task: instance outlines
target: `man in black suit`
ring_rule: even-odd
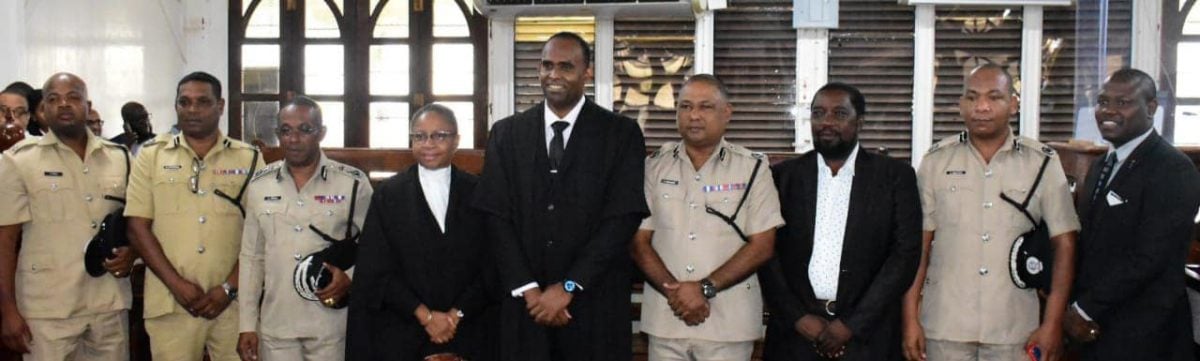
[[[419,163],[383,182],[371,201],[360,242],[355,277],[353,281],[346,350],[347,360],[386,360],[419,361],[432,354],[453,353],[471,360],[490,360],[484,352],[485,332],[495,326],[485,324],[485,281],[489,266],[481,216],[469,206],[477,181],[476,177],[450,165],[459,140],[457,122],[451,110],[442,105],[430,104],[417,111],[412,119],[410,136],[413,155]]]
[[[538,76],[546,101],[526,111],[496,122],[489,137],[485,162],[473,205],[485,213],[504,295],[501,307],[501,357],[506,360],[628,360],[631,356],[630,291],[631,260],[626,256],[627,247],[640,222],[648,213],[643,191],[645,145],[640,129],[632,119],[615,114],[586,99],[583,86],[591,79],[590,54],[587,43],[575,33],[555,33],[543,47]]]
[[[912,282],[920,255],[921,209],[915,174],[907,163],[861,150],[858,139],[866,110],[864,97],[855,87],[840,83],[829,83],[817,91],[811,107],[812,131],[815,151],[773,167],[786,226],[779,230],[775,259],[760,273],[772,315],[768,324],[764,358],[768,360],[819,360],[829,358],[848,360],[890,360],[900,358],[900,336],[899,321],[901,297]]]
[[[1156,133],[1151,126],[1157,106],[1155,82],[1148,74],[1127,67],[1114,73],[1105,84],[1098,98],[1095,115],[1101,135],[1113,145],[1108,154],[1091,167],[1079,198],[1082,228],[1074,300],[1064,320],[1064,328],[1073,339],[1084,342],[1083,360],[1192,360],[1190,309],[1185,292],[1184,265],[1200,200],[1200,174],[1188,158]]]

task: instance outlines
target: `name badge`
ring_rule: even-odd
[[[164,165],[163,168],[165,170],[178,170],[182,169],[182,165]]]
[[[45,171],[43,176],[50,177],[61,177],[63,176],[63,172],[57,171]]]
[[[265,196],[264,199],[264,201],[279,201],[283,198],[280,196]]]
[[[962,176],[966,175],[966,171],[964,170],[950,170],[945,172],[946,175]]]
[[[674,185],[678,185],[680,181],[676,180],[667,179],[663,179],[659,182],[663,184]]]

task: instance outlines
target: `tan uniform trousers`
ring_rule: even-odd
[[[340,361],[344,359],[345,353],[345,339],[343,334],[325,336],[314,338],[276,338],[260,335],[259,356],[259,361]]]
[[[128,324],[127,311],[119,311],[61,319],[25,319],[33,337],[30,346],[30,353],[22,355],[24,361],[57,361],[64,360],[87,361],[125,361],[129,359]]]
[[[696,339],[685,339],[663,338],[649,335],[648,361],[746,361],[751,360],[754,347],[754,341],[743,341],[733,342],[711,341]]]
[[[926,343],[926,355],[928,361],[1028,361],[1029,359],[1024,348],[1024,344],[988,344],[972,342],[962,342],[928,339]]]
[[[156,361],[202,361],[206,349],[211,361],[241,361],[237,351],[237,345],[239,337],[238,326],[239,321],[237,303],[233,303],[215,319],[211,320],[200,317],[194,317],[185,312],[175,312],[145,320],[145,327],[150,339],[152,359]]]

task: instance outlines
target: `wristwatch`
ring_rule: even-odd
[[[224,282],[221,286],[227,295],[230,301],[233,301],[237,299],[238,291],[236,287],[234,287],[227,282]]]
[[[460,319],[464,318],[465,315],[463,311],[461,310],[457,310],[455,315]]]
[[[713,282],[709,279],[705,278],[700,281],[701,289],[702,287],[702,293],[706,298],[710,299],[716,296],[718,291]]]
[[[582,290],[582,286],[572,280],[566,280],[563,284],[564,290],[568,293],[574,293]]]

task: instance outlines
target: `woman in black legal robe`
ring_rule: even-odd
[[[418,164],[384,181],[374,194],[361,237],[349,313],[346,354],[348,360],[421,360],[430,354],[453,353],[472,361],[489,359],[488,319],[496,317],[488,308],[485,289],[490,270],[481,218],[469,205],[477,178],[450,165],[458,140],[456,119],[448,108],[434,104],[418,110],[410,125],[411,148]]]

